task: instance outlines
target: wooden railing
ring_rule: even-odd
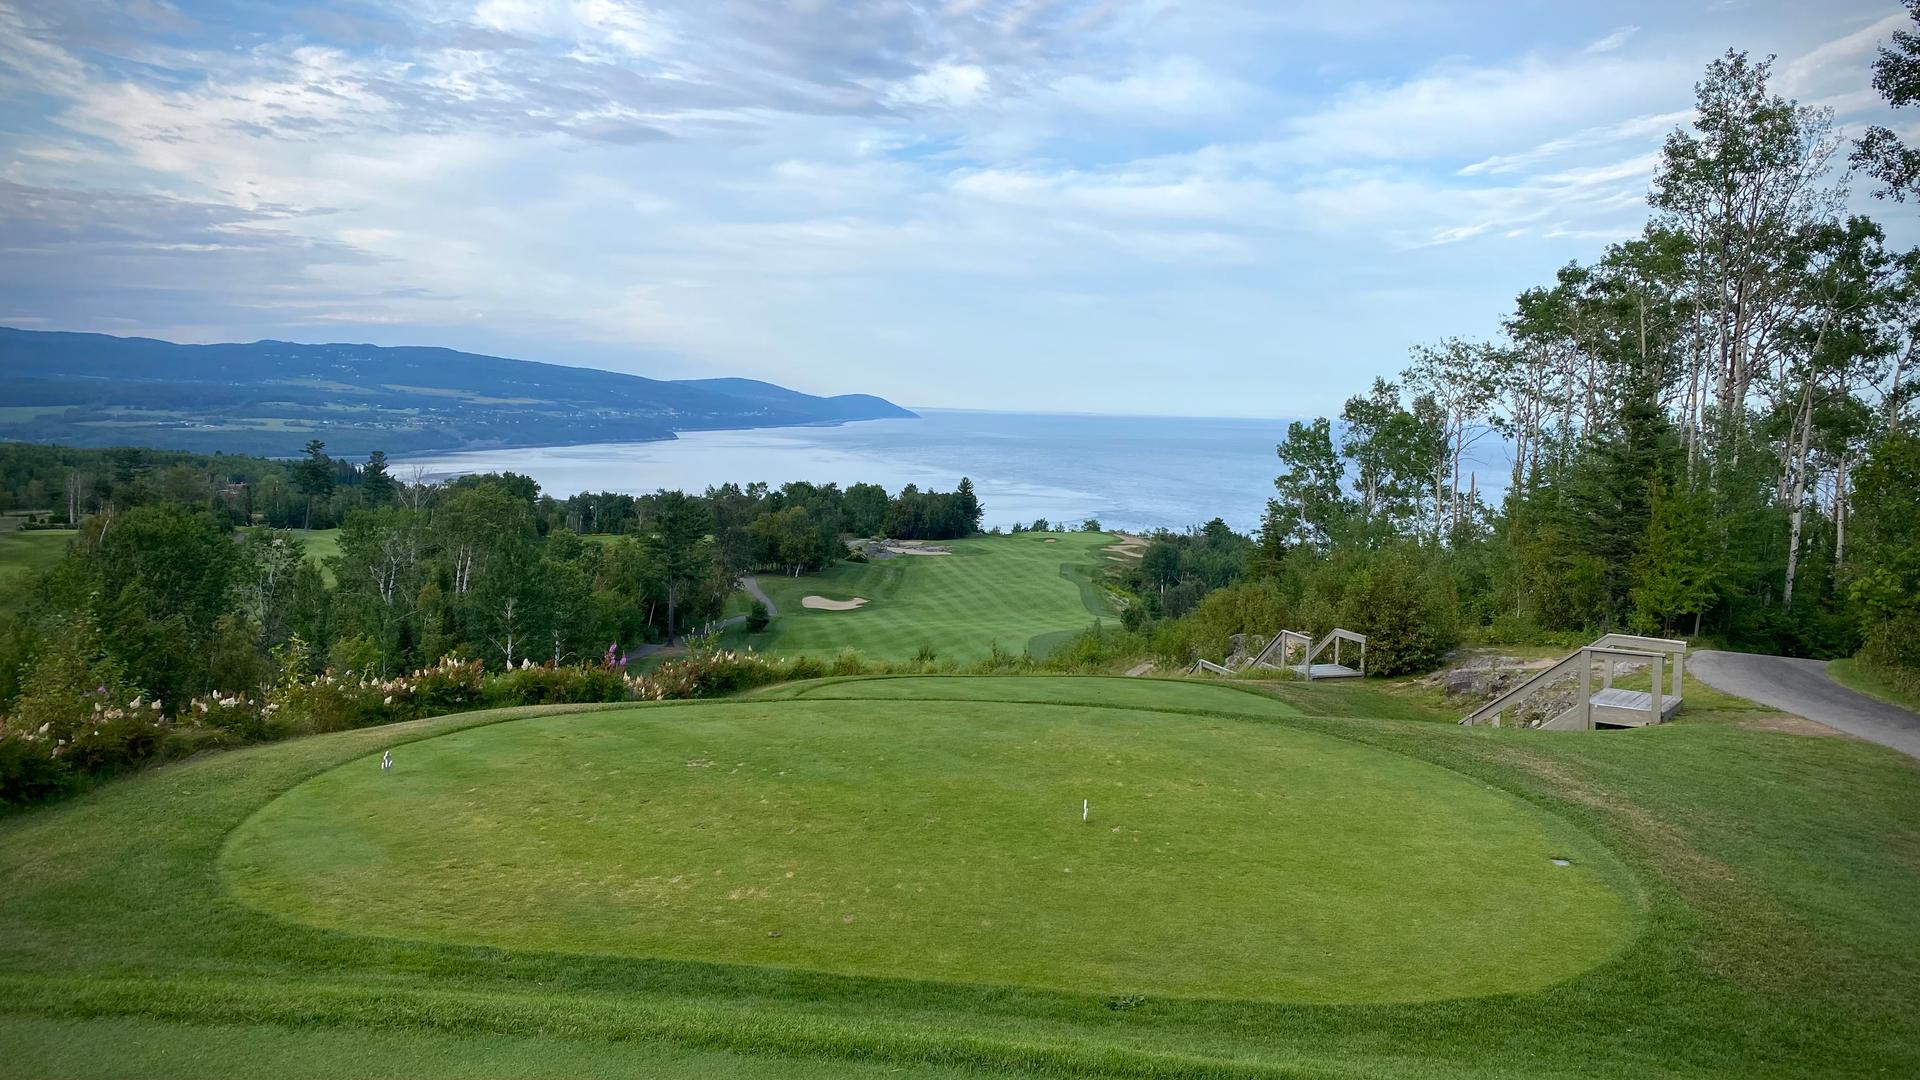
[[[1356,670],[1364,677],[1365,671],[1366,639],[1363,635],[1340,628],[1333,628],[1311,650],[1304,663],[1308,680],[1313,678],[1312,669],[1318,657],[1331,644],[1334,650],[1333,664],[1341,666],[1340,651],[1340,643],[1344,641],[1357,643],[1361,651],[1359,666]]]
[[[1577,675],[1580,681],[1574,705],[1533,726],[1544,729],[1592,729],[1598,709],[1600,722],[1632,727],[1660,722],[1680,703],[1686,643],[1681,641],[1609,634],[1492,699],[1463,718],[1461,725],[1489,724],[1500,727],[1502,715],[1547,691],[1568,675]],[[1642,705],[1640,692],[1618,691],[1612,686],[1618,664],[1624,660],[1649,664],[1651,686]],[[1593,685],[1595,661],[1600,664],[1602,684],[1597,692]]]
[[[1285,670],[1288,665],[1290,656],[1296,648],[1300,650],[1303,660],[1312,652],[1312,640],[1307,634],[1289,630],[1282,630],[1249,662],[1249,666],[1260,666]]]

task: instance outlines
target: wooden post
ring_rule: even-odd
[[[1659,723],[1663,716],[1663,684],[1665,676],[1664,665],[1664,653],[1655,654],[1652,664],[1651,697],[1650,701],[1652,713],[1648,723]]]
[[[1583,721],[1583,729],[1590,730],[1594,727],[1592,703],[1592,653],[1590,649],[1581,649],[1582,661],[1579,666],[1581,677],[1581,702]]]

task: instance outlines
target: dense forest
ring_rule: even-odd
[[[1339,416],[1292,424],[1278,452],[1282,470],[1243,579],[1218,589],[1233,542],[1218,528],[1158,543],[1130,583],[1145,599],[1128,627],[1152,630],[1159,652],[1222,653],[1228,634],[1344,624],[1374,634],[1382,672],[1428,667],[1467,630],[1496,642],[1569,638],[1611,629],[1707,636],[1739,648],[1817,657],[1855,653],[1898,685],[1920,685],[1920,452],[1913,359],[1920,339],[1920,251],[1893,251],[1875,221],[1849,212],[1830,111],[1801,106],[1769,90],[1770,63],[1729,52],[1698,83],[1695,123],[1668,136],[1649,198],[1653,213],[1643,232],[1519,295],[1497,341],[1448,340],[1416,348],[1404,373],[1348,400]],[[1913,186],[1912,154],[1886,132],[1862,141],[1854,158],[1890,199]],[[1903,34],[1882,57],[1875,82],[1897,105],[1920,99],[1920,42]],[[1505,440],[1513,460],[1498,500],[1488,500],[1464,462],[1483,439]]]

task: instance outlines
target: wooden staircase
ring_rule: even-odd
[[[1261,667],[1292,672],[1309,679],[1362,677],[1365,673],[1366,636],[1336,627],[1316,643],[1304,632],[1280,630],[1259,653],[1231,667],[1200,659],[1188,668],[1189,675],[1204,671],[1219,675],[1230,675],[1250,667]],[[1341,644],[1356,643],[1360,649],[1357,669],[1342,663]],[[1318,659],[1331,646],[1334,654],[1331,663],[1318,663]]]
[[[1574,705],[1529,727],[1551,730],[1589,730],[1599,727],[1638,727],[1663,722],[1681,706],[1686,643],[1682,641],[1610,633],[1484,704],[1461,720],[1462,725],[1488,724],[1501,727],[1503,715],[1552,688],[1567,678],[1579,679]],[[1650,691],[1629,690],[1613,687],[1617,666],[1625,660],[1650,665]],[[1594,686],[1596,667],[1600,675],[1600,686]]]
[[[1365,672],[1366,636],[1337,627],[1328,632],[1308,653],[1303,663],[1292,666],[1290,670],[1309,679],[1364,677]],[[1343,642],[1358,644],[1359,650],[1358,669],[1342,663],[1341,646]],[[1331,664],[1317,662],[1330,645],[1334,651]]]

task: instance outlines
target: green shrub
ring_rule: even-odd
[[[1000,646],[997,640],[990,643],[990,651],[988,657],[975,663],[970,670],[977,674],[988,674],[1022,672],[1031,671],[1035,666],[1035,661],[1031,654],[1025,651],[1015,653]]]
[[[1369,673],[1392,675],[1429,671],[1436,666],[1459,639],[1457,604],[1451,580],[1442,567],[1430,565],[1423,552],[1411,545],[1399,545],[1381,551],[1376,559],[1348,579],[1339,619],[1345,627],[1368,636],[1367,660]]]
[[[755,599],[745,619],[746,628],[749,633],[761,633],[765,631],[771,622],[771,615],[765,603]]]
[[[1048,654],[1043,664],[1046,669],[1059,671],[1092,672],[1108,670],[1120,663],[1137,658],[1148,651],[1147,641],[1140,635],[1122,628],[1110,629],[1097,619],[1089,628],[1056,648]]]
[[[484,681],[484,696],[488,705],[495,707],[560,703],[584,703],[622,700],[626,696],[628,687],[622,671],[614,666],[603,664],[575,666],[528,665],[488,677]]]

